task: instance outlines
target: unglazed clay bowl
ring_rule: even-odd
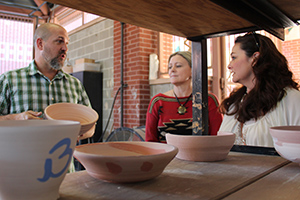
[[[273,139],[275,149],[282,157],[286,159],[299,164],[300,166],[300,126],[278,126],[276,127],[271,127],[270,129],[270,133]]]
[[[86,133],[89,133],[95,129],[95,124],[98,119],[98,113],[93,109],[87,106],[81,104],[67,103],[57,103],[55,104],[49,105],[49,106],[45,108],[44,113],[47,119],[56,120],[67,120],[76,121],[80,122],[81,126],[80,135],[82,135]]]
[[[77,146],[74,153],[74,157],[85,167],[89,175],[95,178],[110,182],[118,182],[122,183],[131,182],[136,182],[148,180],[156,177],[160,175],[173,158],[174,158],[178,151],[176,147],[167,144],[150,142],[141,142],[128,141],[124,142],[109,142],[88,144]]]
[[[178,155],[177,153],[176,158],[183,160],[194,161],[199,161],[203,162],[224,160],[227,156],[234,143],[235,139],[235,134],[227,132],[219,132],[218,135],[211,136],[189,135],[166,134],[167,143],[177,147],[179,150]]]
[[[0,199],[5,200],[55,200],[59,198],[59,188],[69,168],[80,128],[80,123],[72,121],[54,120],[16,120],[12,121],[0,121]]]

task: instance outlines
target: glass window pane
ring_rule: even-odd
[[[1,74],[7,71],[25,67],[32,61],[33,57],[33,24],[31,20],[24,19],[16,17],[0,15],[0,74]]]
[[[77,17],[72,21],[67,24],[63,24],[64,27],[68,32],[73,30],[81,26],[82,26],[82,19],[81,15],[78,17]]]
[[[85,24],[99,17],[100,16],[88,13],[84,13],[84,24]]]

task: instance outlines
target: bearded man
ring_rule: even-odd
[[[74,77],[62,71],[62,68],[66,59],[66,54],[68,50],[68,44],[69,40],[67,32],[62,26],[52,23],[46,23],[41,25],[36,29],[34,37],[35,57],[33,61],[26,67],[4,73],[0,77],[0,120],[18,120],[43,119],[43,111],[48,105],[56,103],[65,102],[80,104],[91,106],[90,101],[84,88],[80,81]],[[78,139],[83,139],[86,137],[82,136]]]

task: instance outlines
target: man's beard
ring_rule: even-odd
[[[62,56],[60,56],[61,54],[58,55],[58,56],[54,58],[50,61],[50,65],[53,69],[57,70],[61,70],[64,65],[64,62],[62,63],[59,62],[59,58]]]
[[[58,59],[62,59],[61,56],[62,54],[66,54],[66,52],[62,50],[60,50],[57,56],[51,59],[46,55],[50,53],[49,48],[45,47],[45,52],[43,52],[43,56],[46,60],[47,61],[48,61],[50,66],[54,69],[57,70],[61,70],[64,65],[64,60],[63,62],[59,62],[60,60]]]

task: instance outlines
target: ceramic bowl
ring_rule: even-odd
[[[300,166],[300,126],[278,126],[276,127],[271,127],[270,129],[270,133],[273,139],[275,149],[282,157],[293,162],[299,163]]]
[[[167,143],[176,146],[179,150],[178,154],[177,154],[176,158],[184,160],[193,161],[200,161],[204,162],[209,161],[217,161],[224,160],[227,156],[234,143],[235,139],[235,134],[226,132],[218,132],[219,135],[211,136],[188,135],[166,134]]]
[[[76,121],[80,122],[81,126],[80,135],[82,135],[86,133],[90,133],[91,131],[95,129],[95,124],[98,119],[98,113],[93,109],[87,106],[81,104],[67,103],[57,103],[55,104],[49,105],[49,106],[45,108],[44,112],[45,116],[47,119],[56,120],[67,120]]]
[[[59,188],[69,168],[71,159],[75,148],[80,126],[80,122],[57,120],[17,120],[15,121],[0,121],[0,195],[0,199],[7,200],[14,200],[18,199],[27,200],[56,200],[59,196]]]
[[[87,171],[92,177],[106,181],[123,183],[128,182],[136,182],[148,180],[159,176],[177,153],[178,149],[171,145],[161,143],[147,142],[126,141],[122,142],[109,142],[88,144],[77,146],[74,153],[74,157],[85,167]]]

